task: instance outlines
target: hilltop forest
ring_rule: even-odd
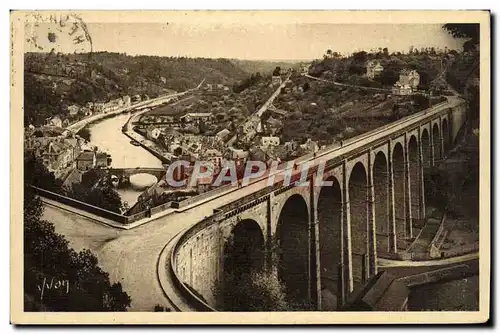
[[[25,111],[25,124],[41,125],[46,118],[59,114],[65,114],[64,106],[75,104],[82,105],[91,101],[107,101],[125,95],[147,97],[151,98],[174,91],[181,91],[195,87],[204,79],[209,83],[219,83],[231,85],[245,78],[248,74],[228,59],[216,59],[173,57],[141,56],[131,56],[124,54],[103,52],[88,54],[70,54],[26,53],[25,58],[24,85],[25,95],[24,107]]]

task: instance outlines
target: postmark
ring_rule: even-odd
[[[26,14],[25,29],[25,51],[30,52],[65,53],[92,53],[93,50],[92,39],[86,24],[79,15],[72,13],[62,13],[39,12]]]

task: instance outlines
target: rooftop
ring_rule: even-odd
[[[77,157],[77,160],[82,161],[92,161],[94,158],[94,152],[84,151]]]

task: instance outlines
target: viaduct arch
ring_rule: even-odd
[[[295,194],[287,199],[281,210],[277,226],[278,260],[277,267],[279,279],[285,284],[287,295],[291,301],[297,303],[309,299],[309,279],[308,275],[309,269],[309,216],[307,204],[301,195]]]

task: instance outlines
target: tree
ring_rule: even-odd
[[[395,104],[392,106],[391,113],[391,117],[392,121],[394,121],[400,118],[399,104]]]
[[[124,208],[120,196],[112,187],[109,182],[96,184],[96,177],[93,175],[88,175],[88,177],[84,178],[83,182],[79,184],[73,184],[70,190],[67,191],[65,195],[80,201],[117,213],[121,213]]]
[[[31,154],[25,154],[24,161],[24,185],[31,185],[48,190],[54,192],[61,192],[62,186],[62,181],[56,179],[53,173],[48,171],[48,169],[37,159]]]
[[[429,108],[430,104],[430,101],[428,97],[424,95],[420,94],[416,94],[412,96],[412,100],[414,104],[419,110],[423,110]]]
[[[390,68],[386,68],[388,69],[384,69],[380,76],[380,82],[381,84],[386,86],[390,86],[394,85],[397,81],[399,77],[398,73]]]
[[[90,130],[86,127],[85,127],[78,131],[77,134],[78,135],[84,139],[88,142],[90,142],[91,136]]]
[[[291,305],[287,302],[286,297],[285,288],[282,282],[278,279],[277,274],[260,271],[255,271],[238,279],[234,275],[225,276],[222,282],[217,285],[214,289],[214,294],[216,298],[217,309],[227,311],[292,311]]]
[[[464,46],[464,51],[469,51],[473,49],[477,45],[479,45],[480,29],[480,25],[477,23],[459,23],[457,24],[447,24],[443,25],[443,29],[450,33],[454,38],[467,38],[468,40],[464,43],[463,48]]]
[[[281,73],[281,68],[278,66],[276,66],[275,70],[273,72],[273,76],[279,76]]]
[[[92,188],[88,193],[85,199],[85,202],[92,205],[100,207],[104,209],[118,213],[121,213],[122,205],[121,198],[119,194],[108,184],[106,185],[102,185],[98,187]]]
[[[429,89],[431,82],[430,76],[428,72],[423,70],[420,70],[419,73],[420,77],[419,86],[418,84],[419,89],[424,90],[425,90]]]
[[[469,130],[471,130],[472,122],[476,122],[479,118],[479,88],[477,84],[480,81],[473,78],[479,79],[479,73],[478,69],[480,64],[479,57],[480,29],[480,25],[476,23],[464,23],[460,24],[446,24],[442,27],[447,31],[455,38],[469,38],[463,45],[464,51],[475,51],[473,61],[462,55],[453,65],[447,74],[447,81],[458,91],[463,91],[469,105],[468,112],[468,122]]]
[[[182,155],[183,152],[182,147],[178,146],[180,147],[176,147],[173,152],[174,155],[178,156]]]
[[[326,54],[324,56],[325,59],[330,58],[332,58],[332,50],[330,49],[329,48],[326,52]]]
[[[157,303],[154,307],[154,312],[171,312],[171,309],[162,305],[158,304]]]
[[[303,86],[303,88],[302,86],[304,92],[308,91],[310,89],[310,85],[309,82],[305,82]]]
[[[24,193],[24,311],[93,311],[97,312],[106,311],[125,311],[132,301],[127,293],[123,291],[120,283],[110,284],[109,275],[100,268],[96,256],[88,250],[77,252],[68,246],[68,241],[61,235],[56,233],[53,224],[42,219],[43,209],[40,199],[35,195],[29,186],[25,186]]]
[[[439,169],[432,171],[428,174],[424,175],[424,180],[426,192],[426,203],[440,210],[444,210],[447,206],[452,195],[450,193],[451,186],[449,181],[450,177],[446,171]]]
[[[359,51],[361,52],[354,52],[352,56],[354,61],[359,63],[363,63],[364,64],[367,60],[367,56],[368,56],[367,52],[363,51]]]

